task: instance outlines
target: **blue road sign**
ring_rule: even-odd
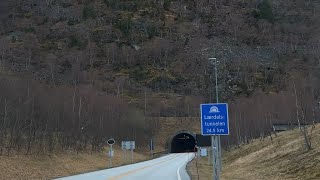
[[[226,103],[217,103],[215,104],[202,104],[200,105],[201,113],[201,134],[204,135],[229,135],[229,127],[228,108],[228,104]]]

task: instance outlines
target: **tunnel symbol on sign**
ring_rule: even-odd
[[[218,108],[219,107],[214,106],[213,105],[210,109],[209,113],[219,113],[220,112]]]

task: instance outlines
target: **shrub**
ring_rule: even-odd
[[[154,23],[150,23],[150,25],[149,23],[147,27],[148,37],[149,39],[153,38],[153,37],[158,35],[158,29]]]
[[[129,18],[125,19],[121,19],[117,20],[114,24],[114,26],[120,30],[126,37],[129,37],[131,33],[132,25],[133,24],[131,19]]]
[[[259,18],[264,19],[271,21],[275,20],[274,19],[274,15],[273,15],[271,3],[270,4],[269,0],[263,0],[261,4],[259,5],[259,9],[258,16]]]
[[[29,19],[30,18],[34,15],[33,14],[32,12],[29,12],[25,14],[25,17]]]
[[[93,18],[92,19],[96,18],[95,12],[94,12],[93,8],[89,6],[85,6],[82,13],[83,17],[85,20],[89,18]]]
[[[163,8],[166,10],[169,10],[170,9],[171,1],[172,0],[164,0]]]
[[[116,8],[120,2],[117,0],[104,0],[104,2],[107,6],[112,8]]]
[[[27,27],[29,28],[25,28],[24,31],[27,33],[31,33],[35,32],[35,28],[33,27]]]
[[[64,16],[60,16],[58,20],[58,22],[66,21],[68,19]]]
[[[80,37],[73,35],[69,37],[69,42],[68,44],[69,48],[76,47],[80,48],[82,49],[86,47],[87,43],[87,41],[85,40],[81,40]]]
[[[138,9],[139,4],[140,6],[139,0],[135,0],[125,1],[121,2],[120,0],[104,0],[104,2],[107,6],[112,8],[113,9],[117,10],[130,11],[137,11]]]
[[[146,80],[149,76],[149,71],[144,68],[140,66],[136,66],[136,67],[131,69],[129,73],[129,77],[141,82],[142,81]]]
[[[79,21],[74,19],[70,19],[69,21],[68,19],[68,25],[70,26],[80,23]]]

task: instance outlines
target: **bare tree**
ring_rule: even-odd
[[[55,85],[55,76],[54,78],[55,74],[55,66],[57,57],[53,54],[51,53],[47,55],[47,60],[50,67],[50,75],[52,84]]]
[[[309,109],[310,103],[312,106],[312,102],[306,100],[310,99],[306,97],[308,96],[305,89],[304,88],[300,89],[300,92],[297,92],[296,82],[293,82],[293,86],[295,99],[296,113],[296,117],[300,131],[302,134],[304,138],[305,146],[308,151],[312,148],[311,144],[312,132],[314,128],[313,124],[310,129],[310,126],[309,128],[307,117],[308,119],[306,112],[307,114]]]
[[[24,38],[24,46],[26,53],[27,57],[26,55],[25,64],[25,68],[28,70],[30,66],[31,61],[33,57],[34,52],[38,47],[38,43],[37,38],[34,34],[28,33],[30,34],[26,34],[26,36]]]

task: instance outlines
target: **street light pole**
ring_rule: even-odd
[[[220,136],[215,135],[210,138],[212,138],[212,142],[213,162],[213,171],[214,169],[213,178],[215,180],[219,180],[219,177],[222,169],[221,152],[221,145]],[[215,83],[216,99],[216,103],[219,103],[218,85],[218,75],[217,64],[218,62],[216,58],[209,58],[209,60],[214,60],[215,68]]]
[[[218,82],[217,67],[217,60],[218,59],[214,58],[215,62],[215,83],[216,97],[216,103],[219,103],[218,86]]]
[[[218,62],[216,58],[215,59],[215,79],[216,87],[215,85],[216,93],[216,103],[219,103],[219,98],[218,83],[218,68],[217,70]],[[219,156],[218,154],[219,164],[219,175],[221,174],[222,170],[222,156],[221,141],[220,136],[218,136],[218,150]]]
[[[319,111],[318,109],[319,114],[318,112],[318,117],[317,121],[320,122],[320,100],[318,103],[318,107]]]

